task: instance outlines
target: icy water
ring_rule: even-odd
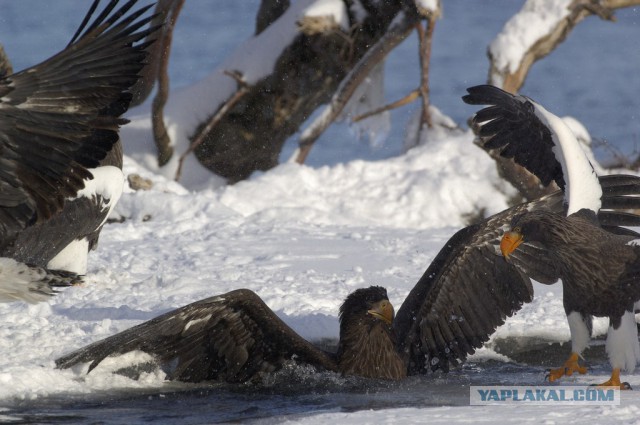
[[[111,424],[152,423],[157,424],[173,424],[223,423],[242,421],[254,421],[262,423],[278,423],[284,418],[292,418],[330,411],[351,411],[405,407],[465,406],[469,405],[469,385],[505,384],[510,385],[544,385],[545,368],[492,361],[484,363],[468,363],[460,370],[445,375],[415,376],[399,383],[344,378],[326,373],[309,376],[304,380],[297,378],[288,383],[279,382],[265,388],[253,386],[196,386],[170,384],[159,392],[125,392],[76,396],[57,396],[37,401],[17,403],[0,412],[0,422],[20,423]]]
[[[378,381],[350,377],[345,378],[333,373],[318,373],[308,368],[297,367],[282,371],[260,385],[198,385],[170,383],[156,391],[112,391],[87,395],[60,395],[32,401],[0,402],[0,423],[25,424],[120,424],[149,423],[166,425],[178,423],[189,424],[247,422],[251,423],[274,424],[323,412],[371,410],[406,407],[469,406],[469,386],[477,385],[548,385],[544,378],[550,366],[559,366],[568,353],[568,345],[552,344],[542,341],[532,340],[523,345],[521,341],[502,341],[497,343],[497,349],[509,355],[513,362],[491,360],[479,362],[468,362],[450,373],[413,376],[401,382]],[[597,343],[588,350],[588,358],[595,366],[589,371],[602,375],[609,373],[602,345]]]

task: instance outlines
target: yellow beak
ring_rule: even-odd
[[[520,233],[515,231],[511,231],[505,233],[501,241],[500,246],[501,251],[503,256],[507,259],[509,259],[509,255],[516,250],[516,249],[523,241],[523,235]]]
[[[394,317],[394,309],[390,301],[386,300],[382,300],[375,304],[373,306],[367,313],[377,318],[382,320],[389,325],[391,325]]]

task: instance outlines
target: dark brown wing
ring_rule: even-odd
[[[526,97],[512,94],[490,85],[479,85],[467,89],[468,94],[462,97],[464,102],[473,105],[491,105],[477,112],[473,118],[473,122],[477,129],[477,133],[485,148],[498,150],[501,156],[514,159],[514,161],[536,175],[545,186],[554,180],[562,190],[565,186],[562,168],[553,151],[555,146],[550,129],[536,116],[534,104]]]
[[[444,246],[407,297],[398,311],[394,324],[401,350],[408,358],[408,374],[424,373],[430,370],[442,369],[446,371],[480,347],[501,324],[521,307],[523,303],[531,301],[533,294],[531,280],[515,266],[500,256],[498,248],[503,229],[518,212],[525,210],[521,207],[516,207],[494,216],[483,223],[467,227],[457,232]]]
[[[165,368],[169,368],[169,378],[192,382],[211,380],[234,382],[243,382],[251,379],[261,372],[270,372],[281,368],[285,362],[292,360],[329,370],[337,371],[334,357],[318,349],[297,334],[271,311],[255,293],[245,288],[199,301],[170,312],[62,357],[55,361],[59,368],[68,368],[80,363],[91,362],[89,372],[108,356],[121,354],[135,350],[140,350],[154,356]]]
[[[30,223],[47,219],[62,208],[66,198],[72,197],[84,186],[83,179],[92,177],[87,168],[95,167],[118,140],[118,127],[126,121],[118,117],[128,108],[131,95],[127,90],[137,81],[139,72],[144,65],[146,43],[138,42],[155,29],[141,30],[149,21],[150,17],[140,17],[149,7],[127,14],[135,1],[130,1],[112,14],[101,15],[85,30],[89,15],[79,30],[84,32],[61,52],[38,65],[0,79],[0,239],[3,243]],[[112,0],[106,10],[112,10],[119,1]],[[95,0],[92,9],[99,4]]]
[[[423,373],[440,368],[445,370],[463,360],[481,346],[505,320],[532,299],[532,289],[529,277],[543,283],[553,283],[559,278],[549,270],[549,252],[535,245],[523,244],[511,255],[509,263],[502,256],[499,250],[499,243],[505,229],[509,227],[512,219],[528,210],[545,209],[564,215],[563,194],[559,191],[540,199],[513,207],[495,215],[480,223],[460,230],[445,245],[407,297],[397,313],[394,325],[401,351],[408,357],[409,373]],[[598,219],[607,222],[607,231],[620,234],[638,234],[618,226],[640,225],[640,216],[616,209],[614,204],[624,208],[640,206],[640,178],[633,176],[603,176],[600,180],[604,190],[603,204],[607,204],[611,196],[617,202],[609,202],[610,209],[599,211]]]

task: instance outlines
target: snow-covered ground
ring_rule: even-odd
[[[169,399],[160,393],[174,390],[158,372],[144,373],[138,381],[110,373],[120,363],[106,362],[87,376],[79,369],[61,371],[54,368],[55,357],[193,301],[241,287],[256,291],[275,312],[306,338],[317,340],[338,336],[337,311],[344,297],[355,288],[373,284],[387,286],[391,300],[397,308],[447,239],[466,222],[464,217],[484,209],[489,215],[504,209],[511,190],[500,180],[489,157],[472,144],[473,135],[467,130],[439,134],[428,143],[400,156],[402,130],[395,130],[387,147],[375,149],[354,140],[344,126],[314,149],[310,165],[285,164],[230,187],[216,181],[188,188],[148,169],[128,155],[125,160],[125,174],[138,174],[154,183],[150,190],[133,191],[127,187],[113,217],[124,220],[104,226],[98,250],[90,255],[86,285],[66,290],[48,302],[35,305],[16,303],[0,305],[0,407],[1,422],[25,416],[33,406],[47,406],[47,400],[74,400],[77,408],[99,397],[110,409],[100,421],[127,424],[125,413],[112,410],[128,392],[150,394],[147,407],[152,411]],[[261,395],[264,405],[285,405],[277,419],[315,424],[330,423],[440,423],[493,422],[596,423],[603,419],[632,424],[640,413],[638,392],[623,394],[622,406],[558,408],[510,406],[468,407],[468,383],[493,383],[513,379],[511,383],[544,384],[544,367],[523,364],[495,351],[500,344],[535,341],[545,344],[568,341],[569,333],[562,307],[560,286],[535,285],[535,299],[497,331],[488,346],[470,359],[470,367],[450,377],[417,377],[398,387],[360,390],[355,407],[297,410],[277,396]],[[478,68],[472,81],[463,76],[449,83],[450,92],[437,94],[457,110],[450,113],[461,124],[470,111],[459,99],[467,86],[483,82],[487,68]],[[132,123],[123,130],[124,147],[150,144],[148,105],[129,112]],[[608,371],[606,359],[596,356],[593,374],[566,379],[571,384],[588,384],[606,380]],[[193,11],[207,3],[196,1],[192,10],[187,2],[184,19],[194,25],[207,23]],[[451,53],[440,53],[441,67],[454,67],[464,61],[450,63]],[[405,128],[410,111],[403,110],[393,124]],[[640,388],[640,373],[623,376],[635,387]],[[603,335],[607,321],[597,320],[594,333]],[[240,5],[228,3],[225,24]],[[545,105],[546,92],[530,93]],[[242,403],[243,395],[233,394],[228,403]],[[637,134],[637,124],[630,121],[625,131]],[[217,398],[216,388],[206,390],[211,399]],[[560,114],[572,112],[553,107],[548,108]],[[388,97],[399,98],[399,88]],[[454,10],[465,8],[454,1]],[[221,46],[235,41],[218,40]]]

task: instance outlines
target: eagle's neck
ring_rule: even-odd
[[[338,363],[340,371],[345,375],[354,375],[372,378],[399,380],[406,376],[406,365],[397,350],[391,326],[373,317],[356,318],[350,323],[343,327],[340,337],[340,344],[338,354]]]

